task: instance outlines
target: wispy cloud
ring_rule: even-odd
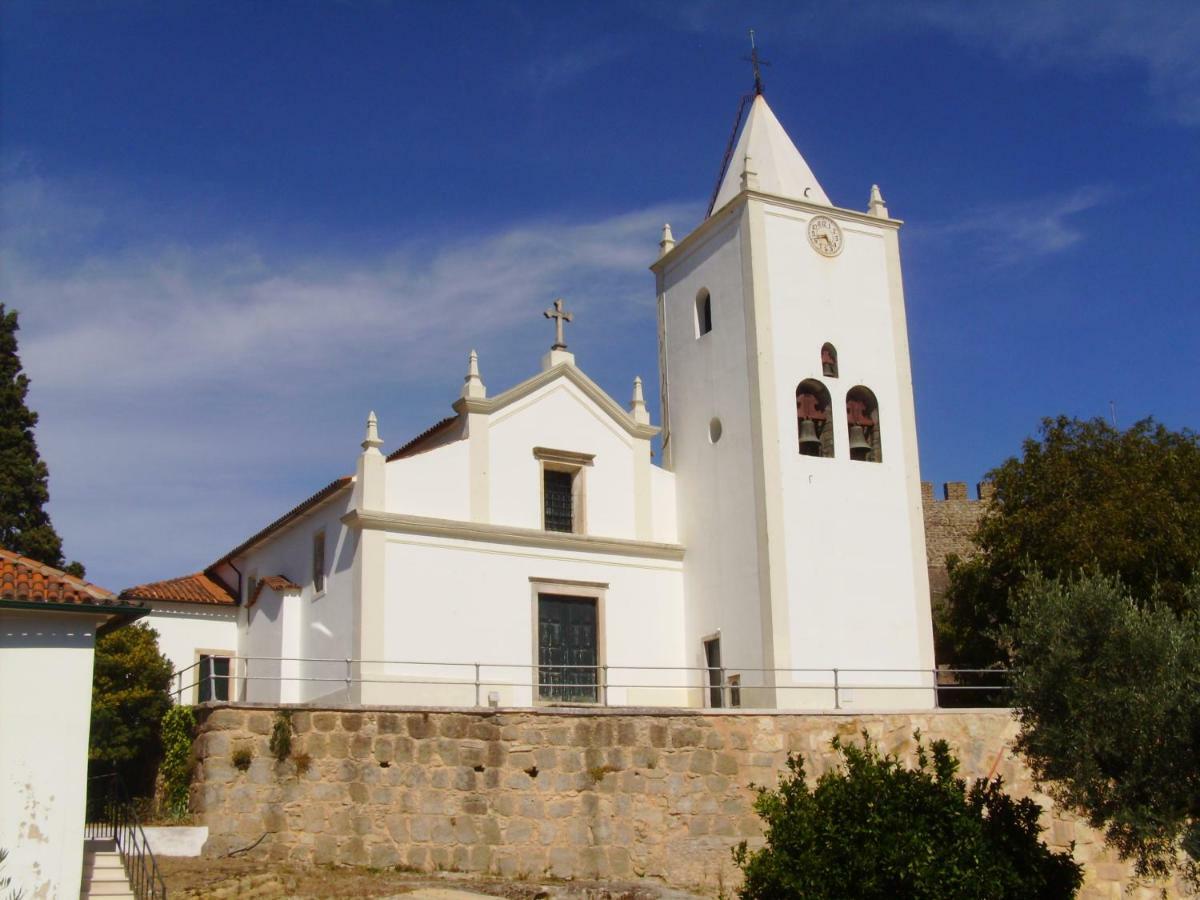
[[[624,57],[633,51],[633,47],[614,38],[598,38],[574,46],[555,54],[546,54],[532,60],[524,69],[522,81],[524,85],[542,95],[569,86],[594,70]]]
[[[362,259],[302,257],[249,241],[203,244],[144,237],[95,256],[79,233],[123,230],[121,203],[110,206],[41,179],[22,178],[3,186],[4,221],[14,223],[1,256],[0,297],[21,311],[21,351],[41,420],[37,436],[52,473],[53,514],[70,552],[113,588],[197,566],[295,502],[307,490],[351,467],[361,421],[368,407],[378,407],[388,439],[398,442],[445,411],[460,382],[467,349],[478,347],[494,389],[533,373],[548,333],[539,311],[555,296],[564,295],[580,315],[575,344],[600,360],[601,348],[630,345],[622,330],[645,319],[645,357],[653,354],[653,288],[646,271],[663,220],[695,218],[695,210],[655,207],[594,221],[536,221],[444,243],[414,242]],[[623,361],[604,360],[599,374],[629,366],[632,378],[631,352]]]
[[[959,251],[974,251],[984,264],[999,267],[1013,265],[1065,251],[1085,240],[1086,233],[1080,220],[1085,214],[1102,206],[1114,197],[1114,192],[1107,187],[1088,186],[1063,194],[1010,202],[969,210],[961,217],[953,221],[913,229],[917,238],[952,239]]]
[[[1190,0],[1158,0],[1152,3],[1134,3],[1120,0],[1012,0],[964,3],[935,0],[905,6],[892,12],[939,29],[974,43],[984,43],[999,53],[1041,68],[1132,64],[1144,69],[1150,94],[1163,114],[1189,126],[1200,125],[1200,5]]]

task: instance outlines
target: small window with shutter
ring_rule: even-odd
[[[325,589],[325,533],[322,529],[313,536],[312,557],[312,579],[314,594],[322,594]]]

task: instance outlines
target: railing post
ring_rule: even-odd
[[[718,669],[719,678],[718,693],[721,700],[720,707],[725,709],[728,706],[726,692],[726,670],[723,666]]]
[[[840,700],[839,669],[833,668],[834,691],[835,709],[841,709]]]
[[[602,706],[608,707],[608,667],[607,664],[602,666],[600,672],[602,684],[601,685],[601,694]]]
[[[938,689],[938,671],[936,667],[932,671],[932,675],[933,679],[932,683],[933,699],[933,705],[935,709],[940,709]]]
[[[475,688],[474,704],[477,708],[481,706],[480,699],[480,692],[481,688],[480,679],[480,665],[477,661],[474,665],[474,690]]]
[[[348,656],[345,660],[346,666],[345,680],[346,686],[346,702],[350,703],[352,699],[352,659]]]

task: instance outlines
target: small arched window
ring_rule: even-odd
[[[796,389],[796,405],[798,436],[798,450],[801,455],[830,458],[834,457],[834,430],[832,424],[830,393],[820,381],[813,379],[805,379]]]
[[[823,375],[827,377],[838,377],[838,368],[837,351],[833,344],[829,343],[825,343],[821,349],[821,362]]]
[[[846,406],[849,450],[852,459],[877,463],[882,461],[882,452],[877,399],[871,390],[861,385],[853,388],[847,393]]]
[[[712,331],[712,319],[711,296],[707,289],[701,289],[696,296],[695,303],[695,312],[696,334],[698,338]]]

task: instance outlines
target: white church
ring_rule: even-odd
[[[329,484],[200,573],[129,589],[122,598],[149,602],[163,648],[176,665],[179,700],[512,707],[579,705],[814,709],[932,707],[934,660],[914,407],[898,239],[899,226],[874,186],[865,213],[834,206],[759,91],[755,93],[706,220],[678,243],[666,225],[655,262],[662,424],[651,423],[637,378],[627,407],[608,395],[579,368],[567,345],[570,315],[559,300],[548,310],[558,338],[527,381],[499,390],[486,384],[474,352],[451,416],[392,452],[385,451],[386,424],[370,416],[354,472]],[[661,465],[653,462],[652,441],[661,435]]]

